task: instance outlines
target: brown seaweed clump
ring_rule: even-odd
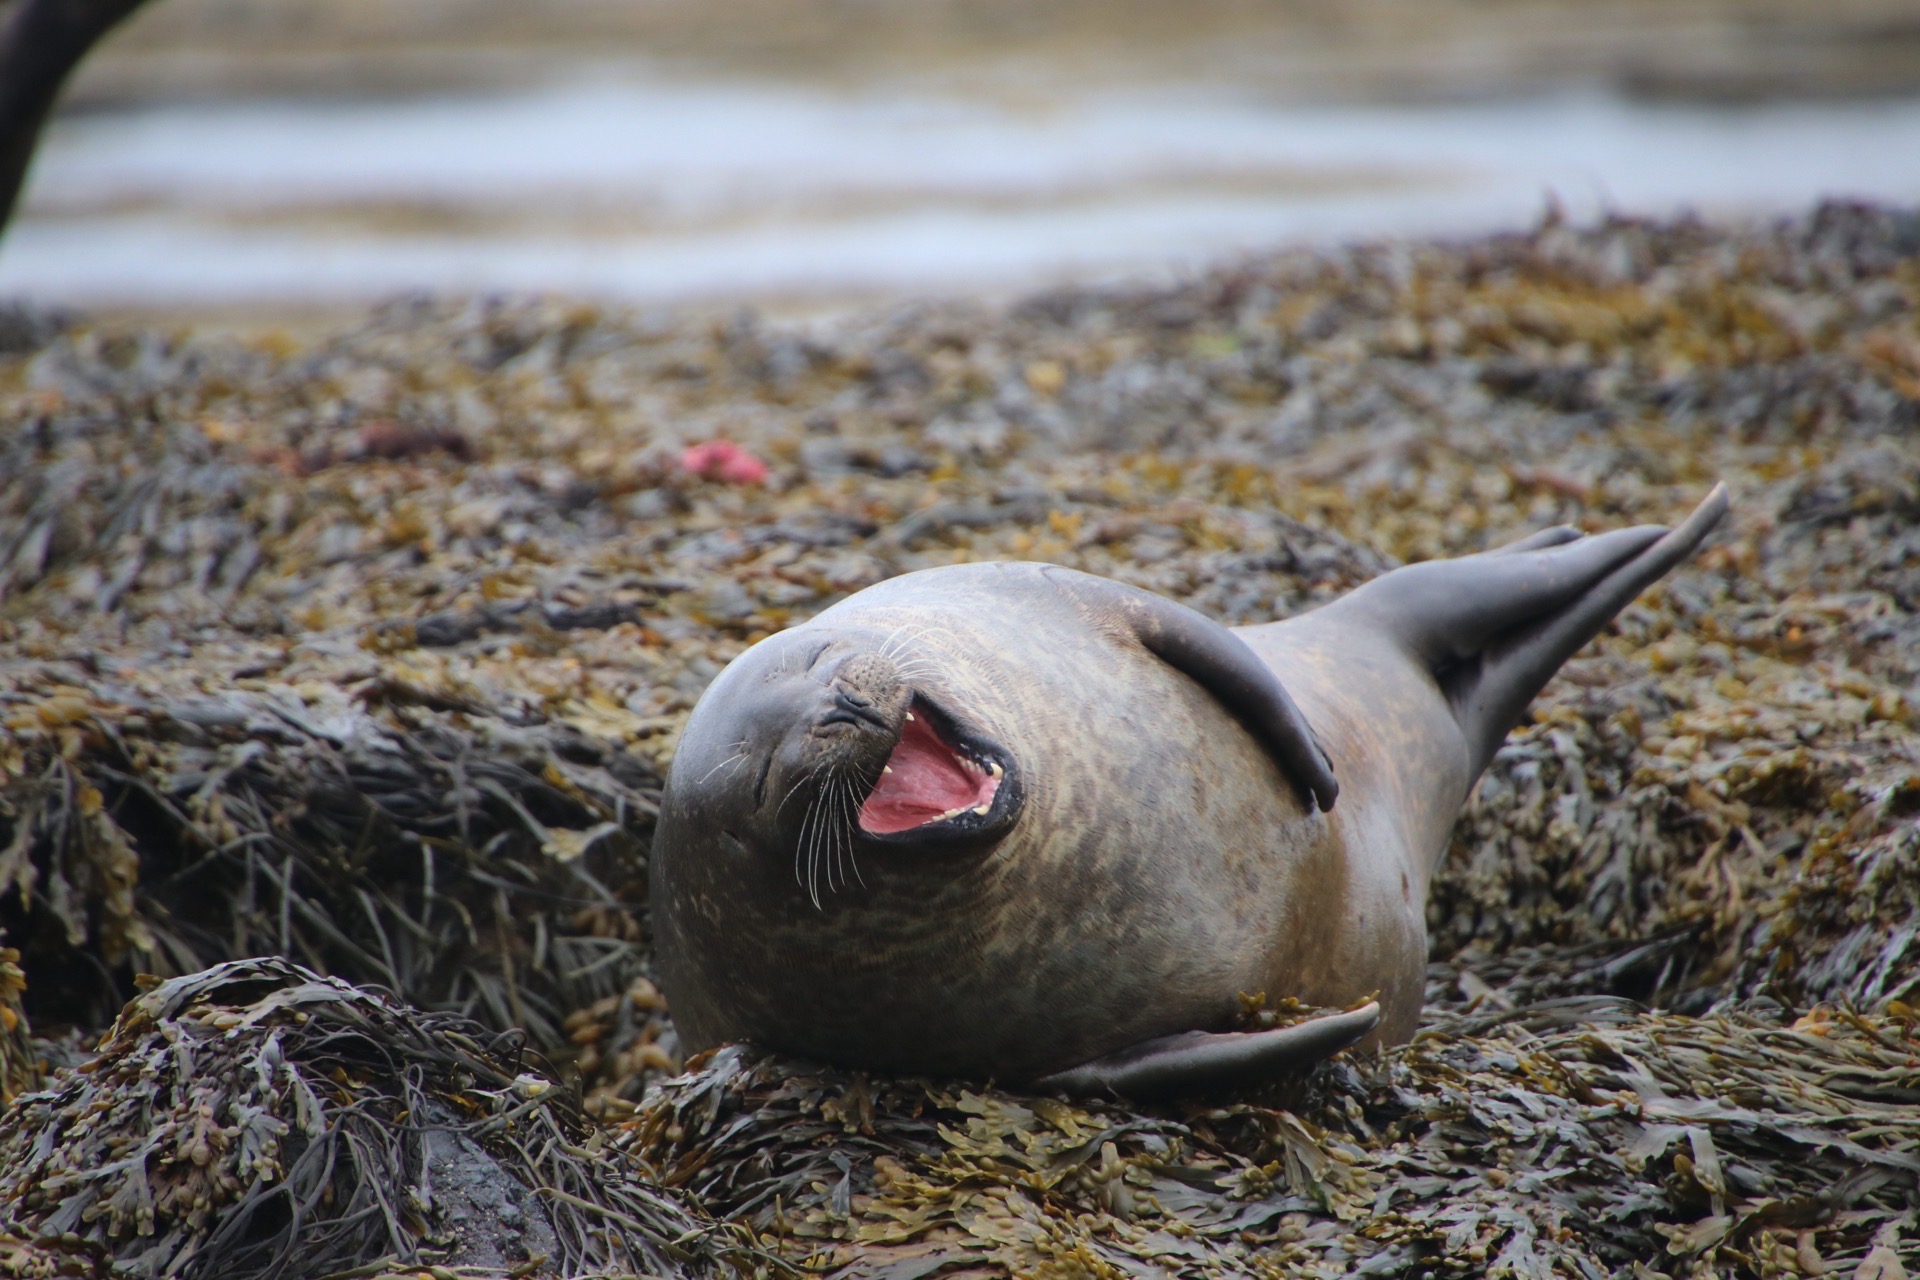
[[[749,1260],[745,1235],[707,1220],[603,1145],[579,1113],[574,1093],[528,1066],[517,1034],[497,1035],[456,1016],[427,1014],[279,960],[249,960],[151,986],[112,1025],[94,1058],[12,1105],[0,1122],[0,1273],[15,1275],[273,1277],[461,1275],[544,1276],[729,1273],[728,1259]]]
[[[615,745],[472,694],[453,709],[390,665],[369,686],[237,687],[179,697],[106,680],[37,688],[0,737],[0,832],[13,828],[0,876],[16,895],[5,924],[26,949],[79,961],[39,966],[41,1008],[56,1022],[96,1029],[109,1018],[135,968],[185,974],[238,955],[278,954],[353,981],[377,983],[418,1003],[474,1015],[496,1028],[523,1027],[546,1049],[566,1043],[564,1024],[576,1009],[624,992],[635,975],[636,840],[649,830],[660,790],[652,765]]]
[[[0,948],[0,1110],[9,1105],[23,1092],[36,1087],[40,1079],[40,1064],[33,1047],[30,1026],[23,1007],[23,996],[26,989],[25,975],[19,964],[20,954],[16,948]]]
[[[849,1278],[941,1274],[1230,1276],[1447,1275],[1850,1275],[1891,1280],[1920,1252],[1915,1186],[1920,1183],[1920,1045],[1913,1013],[1894,1019],[1760,1007],[1697,1019],[1650,1013],[1615,998],[1585,996],[1485,1014],[1442,1015],[1412,1045],[1326,1072],[1317,1102],[1296,1112],[1241,1105],[1147,1112],[938,1083],[826,1071],[725,1049],[697,1073],[665,1082],[616,1140],[660,1170],[663,1183],[695,1190],[713,1211],[783,1240],[795,1256]]]

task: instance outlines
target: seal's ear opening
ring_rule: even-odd
[[[1228,1088],[1269,1082],[1277,1077],[1299,1075],[1370,1033],[1380,1021],[1380,1005],[1371,1001],[1357,1009],[1316,1017],[1291,1026],[1259,1032],[1185,1032],[1146,1041],[1116,1053],[1034,1081],[1033,1088],[1077,1095],[1111,1094],[1140,1101],[1206,1093]]]

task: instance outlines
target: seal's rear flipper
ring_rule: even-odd
[[[1729,509],[1726,487],[1718,484],[1688,519],[1677,527],[1643,526],[1580,538],[1564,527],[1542,531],[1509,547],[1474,556],[1421,563],[1388,573],[1328,608],[1363,611],[1375,627],[1399,641],[1425,663],[1447,695],[1469,750],[1474,777],[1485,767],[1527,705],[1556,671],[1639,593],[1694,551]]]
[[[1362,1038],[1378,1024],[1381,1006],[1371,1001],[1358,1009],[1312,1018],[1292,1026],[1260,1032],[1213,1033],[1190,1031],[1149,1040],[1116,1053],[1033,1081],[1033,1088],[1077,1095],[1116,1095],[1139,1101],[1198,1093],[1301,1073]]]
[[[1503,555],[1543,549],[1581,540],[1585,535],[1571,525],[1560,525],[1541,530],[1495,550],[1489,554]]]

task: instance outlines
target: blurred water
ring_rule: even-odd
[[[1703,107],[1593,97],[1446,106],[1304,109],[1243,88],[1029,93],[1016,102],[888,89],[859,92],[628,74],[531,91],[388,101],[230,101],[61,119],[48,134],[21,219],[0,246],[0,293],[91,306],[348,303],[401,291],[544,290],[631,300],[828,297],[873,291],[996,291],[1064,280],[1177,271],[1245,249],[1386,235],[1470,232],[1536,221],[1549,191],[1577,218],[1602,212],[1747,214],[1797,209],[1828,195],[1920,202],[1920,101]]]

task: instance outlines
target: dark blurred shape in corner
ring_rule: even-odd
[[[72,69],[104,34],[145,0],[8,0],[0,5],[0,234],[11,218],[35,145],[61,87]]]

